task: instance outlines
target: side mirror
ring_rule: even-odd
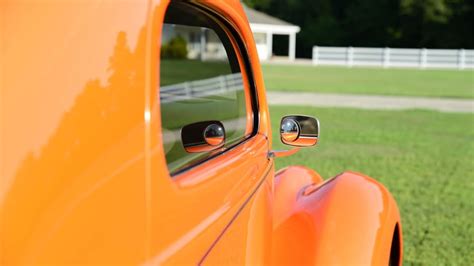
[[[182,128],[181,133],[182,142],[185,150],[189,153],[193,153],[206,152],[214,150],[220,148],[224,145],[225,139],[225,132],[224,127],[222,123],[218,121],[204,121],[187,125]]]
[[[313,117],[298,115],[290,115],[282,118],[280,126],[280,133],[281,141],[285,144],[293,146],[302,147],[307,147],[316,145],[318,143],[320,131],[319,120]]]

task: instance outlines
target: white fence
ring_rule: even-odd
[[[178,101],[189,100],[197,98],[209,96],[232,91],[243,90],[243,84],[242,75],[239,71],[238,73],[218,76],[211,78],[186,82],[160,87],[160,100],[162,103],[166,103]]]
[[[469,69],[474,69],[474,50],[467,50],[461,49],[457,50],[441,49],[416,49],[394,48],[375,48],[353,47],[333,47],[313,46],[313,65],[342,65],[350,67],[355,66],[402,67],[431,68],[446,68]]]

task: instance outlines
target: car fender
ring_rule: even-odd
[[[301,265],[305,264],[320,265],[388,265],[395,228],[401,233],[400,217],[397,205],[387,189],[371,178],[354,172],[345,172],[324,182],[317,173],[309,169],[297,166],[284,169],[276,174],[275,185],[275,195],[273,249],[273,259],[275,264],[286,264]],[[401,261],[401,234],[397,237],[399,248],[398,262]]]

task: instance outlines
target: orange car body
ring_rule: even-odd
[[[162,141],[159,95],[159,49],[163,20],[169,0],[104,1],[3,0],[0,6],[1,165],[0,190],[0,265],[33,264],[197,264],[255,264],[382,265],[388,263],[392,249],[399,252],[397,264],[401,261],[402,248],[400,218],[396,203],[387,190],[371,178],[348,171],[325,181],[313,170],[295,166],[274,172],[274,159],[268,156],[271,145],[271,129],[264,84],[253,36],[240,1],[202,1],[197,4],[225,17],[238,33],[246,47],[258,97],[258,133],[238,146],[173,178],[168,174]],[[127,47],[128,53],[118,51],[120,46]],[[132,75],[135,82],[127,82]]]

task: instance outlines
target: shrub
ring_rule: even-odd
[[[167,44],[162,45],[161,50],[161,57],[163,58],[182,59],[186,59],[188,53],[186,40],[181,36],[176,36],[171,39]]]

